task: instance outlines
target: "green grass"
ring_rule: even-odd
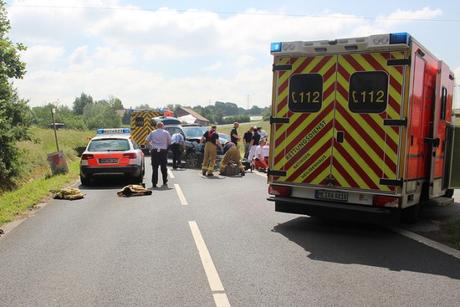
[[[20,142],[18,146],[24,153],[24,162],[22,166],[22,176],[15,181],[19,187],[36,178],[40,178],[50,174],[49,165],[47,159],[47,154],[57,151],[54,137],[54,133],[52,129],[44,129],[35,127],[31,127],[31,134],[34,141]],[[81,146],[86,146],[89,138],[95,135],[95,131],[83,131],[64,129],[57,130],[57,132],[60,149],[63,151],[68,162],[73,161],[78,159],[75,148]]]
[[[79,161],[76,160],[69,163],[69,173],[63,175],[59,175],[51,177],[45,177],[33,180],[14,191],[4,193],[0,198],[0,226],[5,223],[12,221],[17,217],[23,215],[25,211],[37,204],[42,200],[50,196],[50,190],[59,189],[72,182],[75,181],[79,173]]]
[[[58,140],[60,148],[64,153],[69,167],[69,173],[64,175],[55,176],[51,176],[50,166],[47,160],[47,154],[56,151],[56,147],[53,130],[31,127],[31,134],[33,141],[22,142],[18,143],[18,147],[23,151],[23,163],[20,177],[15,179],[16,185],[16,189],[12,191],[0,191],[0,225],[13,220],[42,200],[50,195],[49,190],[59,189],[77,179],[79,172],[79,160],[75,148],[86,145],[89,139],[95,135],[95,131],[81,131],[65,129],[58,130]]]
[[[257,126],[258,127],[260,126],[264,130],[269,134],[270,134],[270,126],[268,121],[258,121],[256,122],[244,123],[240,123],[240,125],[238,129],[239,135],[243,136],[246,131],[251,127]],[[221,133],[224,133],[230,135],[230,132],[233,127],[233,124],[229,124],[225,125],[218,125],[217,127],[217,131]]]

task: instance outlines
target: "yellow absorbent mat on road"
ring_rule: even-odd
[[[85,196],[84,195],[78,188],[62,188],[64,189],[51,191],[51,192],[55,193],[53,197],[54,199],[58,199],[73,200],[81,199]]]
[[[152,193],[152,191],[148,190],[144,187],[140,185],[130,185],[123,187],[118,193],[117,191],[117,195],[121,197],[138,196],[151,195]]]

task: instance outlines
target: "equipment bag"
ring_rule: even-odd
[[[241,173],[238,166],[234,163],[230,163],[225,166],[224,171],[222,174],[222,175],[227,176],[235,176]]]

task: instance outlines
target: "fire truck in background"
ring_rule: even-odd
[[[453,147],[454,126],[451,121],[454,83],[454,75],[447,65],[438,59],[406,32],[326,41],[302,41],[271,43],[271,53],[274,57],[273,72],[273,89],[269,170],[269,199],[275,201],[275,211],[371,221],[377,222],[398,219],[402,215],[408,221],[416,221],[422,201],[444,196],[452,197],[455,179],[451,170],[455,161],[451,158],[457,150]]]
[[[131,117],[130,121],[131,125],[131,137],[140,147],[144,152],[148,152],[146,138],[151,131],[154,130],[154,122],[153,118],[157,117],[162,115],[162,112],[150,110],[135,110],[131,112]]]

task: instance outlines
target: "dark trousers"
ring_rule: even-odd
[[[179,144],[172,144],[171,146],[171,150],[173,155],[172,160],[173,165],[173,169],[175,169],[181,165],[181,152],[182,146]]]
[[[158,166],[160,166],[162,175],[163,183],[164,184],[168,183],[167,182],[167,150],[160,150],[159,152],[155,149],[154,148],[151,152],[152,172],[152,182],[153,186],[156,186],[158,182]]]

